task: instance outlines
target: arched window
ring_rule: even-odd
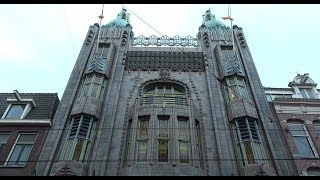
[[[290,120],[289,120],[287,121],[288,125],[288,129],[290,134],[291,134],[298,152],[301,157],[313,157],[317,156],[315,149],[311,140],[308,132],[303,122],[304,121]]]
[[[171,83],[154,83],[148,85],[144,88],[142,105],[143,104],[170,104],[183,105],[187,106],[189,104],[188,103],[185,92],[185,88],[182,86],[177,84]]]
[[[265,162],[266,157],[260,134],[258,127],[257,120],[253,118],[242,117],[237,119],[236,119],[233,124],[233,130],[234,138],[236,142],[237,151],[242,165],[245,166],[249,164],[253,164],[257,163],[262,164],[267,164],[266,160]]]

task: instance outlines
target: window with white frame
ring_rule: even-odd
[[[35,142],[37,135],[36,133],[20,133],[17,138],[13,147],[5,163],[5,165],[10,166],[22,166],[26,165],[27,161],[32,150],[32,148]]]
[[[4,117],[4,118],[9,119],[20,119],[23,114],[24,110],[25,110],[26,104],[9,104],[8,109],[5,114]]]
[[[298,152],[301,157],[313,157],[317,156],[316,152],[306,128],[304,124],[297,122],[288,122],[288,129],[293,139]]]
[[[302,97],[302,98],[311,99],[315,99],[316,98],[313,92],[312,88],[299,88],[300,93]]]
[[[238,157],[240,157],[241,165],[245,166],[249,164],[269,164],[265,161],[266,157],[264,149],[259,130],[257,122],[257,120],[253,118],[242,117],[235,120],[233,124],[233,133],[237,150]]]
[[[0,132],[0,151],[3,145],[4,146],[7,142],[9,138],[10,134],[11,133],[4,133]]]

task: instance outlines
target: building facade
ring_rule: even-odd
[[[278,124],[280,124],[285,138],[288,144],[291,155],[291,158],[295,164],[296,170],[301,176],[320,175],[320,157],[319,159],[320,148],[320,90],[316,88],[317,84],[308,76],[310,75],[306,73],[302,75],[298,74],[289,84],[289,88],[265,88],[266,95],[275,116]]]
[[[55,112],[59,103],[59,99],[57,93],[19,93],[17,90],[12,93],[0,93],[0,169],[0,176],[29,176],[36,175],[35,166],[36,164],[47,134],[50,129]]]
[[[90,27],[55,115],[52,127],[62,131],[50,131],[40,156],[44,161],[38,162],[36,169],[37,175],[52,176],[74,175],[81,176],[115,176],[144,175],[153,176],[164,175],[177,176],[181,175],[200,176],[265,175],[297,175],[293,162],[282,160],[290,157],[285,139],[280,136],[281,128],[268,119],[272,114],[241,27],[236,26],[228,27],[216,19],[209,9],[205,12],[196,37],[140,36],[135,37],[130,22],[130,14],[123,8],[115,20],[101,26],[97,23]]]

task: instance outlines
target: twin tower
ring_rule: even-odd
[[[184,175],[195,176],[280,175],[289,175],[293,173],[291,161],[284,161],[290,157],[279,125],[272,121],[273,117],[241,27],[236,26],[228,27],[217,20],[210,10],[205,12],[197,37],[140,36],[134,37],[129,19],[130,14],[123,8],[116,19],[105,25],[94,24],[89,29],[56,113],[36,167],[36,175],[53,176],[71,175],[82,176],[138,176],[142,175],[153,176],[179,176]]]

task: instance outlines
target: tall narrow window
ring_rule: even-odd
[[[8,133],[0,133],[0,151],[3,145],[4,146],[7,142],[7,141],[9,138],[10,134]]]
[[[190,140],[189,119],[188,117],[179,116],[177,117],[178,123],[178,128],[179,126],[178,133],[179,153],[179,162],[182,163],[189,163],[189,145]]]
[[[158,142],[158,161],[161,162],[168,162],[168,153],[169,135],[169,120],[170,116],[164,115],[158,115],[159,125]]]
[[[108,52],[110,45],[109,43],[99,43],[99,47],[97,53],[97,57],[102,59],[103,62],[107,62],[106,61],[108,55]]]
[[[131,142],[132,124],[132,120],[131,118],[128,122],[127,131],[126,143],[125,150],[125,165],[128,164],[129,159],[130,155],[129,157]]]
[[[140,116],[138,117],[139,121],[138,136],[138,143],[137,141],[138,148],[137,161],[140,162],[146,162],[147,160],[147,153],[149,137],[149,122],[150,116]]]
[[[70,160],[83,162],[84,160],[88,159],[95,134],[96,124],[96,122],[92,116],[84,115],[73,116],[70,126],[66,141],[61,155],[61,159],[66,160]]]
[[[313,145],[311,141],[308,133],[304,124],[292,123],[288,123],[288,128],[292,136],[297,149],[300,156],[305,157],[315,157],[316,154],[315,153],[312,147]]]
[[[20,134],[19,134],[17,139],[9,156],[8,157],[6,162],[5,165],[23,166],[26,164],[30,154],[37,135],[38,134],[32,134],[22,133]]]
[[[196,136],[196,154],[197,152],[200,167],[203,167],[202,156],[202,148],[201,133],[200,124],[198,120],[195,120],[195,124]]]
[[[234,77],[230,77],[226,78],[226,83],[228,86],[229,87],[225,87],[226,94],[229,101],[234,101],[232,100],[244,98],[247,99],[250,97],[247,91],[246,84],[244,79],[239,77],[233,76]]]
[[[80,97],[90,96],[102,99],[105,89],[106,89],[107,81],[106,77],[97,73],[93,74],[87,74],[84,81],[82,89],[82,92],[80,93]]]
[[[236,141],[236,146],[238,150],[238,155],[241,159],[243,165],[259,163],[260,164],[266,164],[268,163],[263,160],[265,159],[265,155],[263,146],[258,128],[258,127],[257,123],[255,119],[247,118],[240,118],[235,120],[233,133]]]
[[[127,166],[135,164],[142,164],[148,162],[163,164],[170,163],[174,163],[189,164],[194,163],[194,165],[202,169],[204,169],[203,141],[201,124],[199,120],[195,119],[191,122],[190,118],[186,116],[177,116],[177,118],[173,118],[169,115],[157,115],[154,117],[150,115],[142,115],[137,117],[137,120],[131,119],[128,121],[126,137],[123,146],[123,166]],[[149,159],[154,158],[156,159]]]

